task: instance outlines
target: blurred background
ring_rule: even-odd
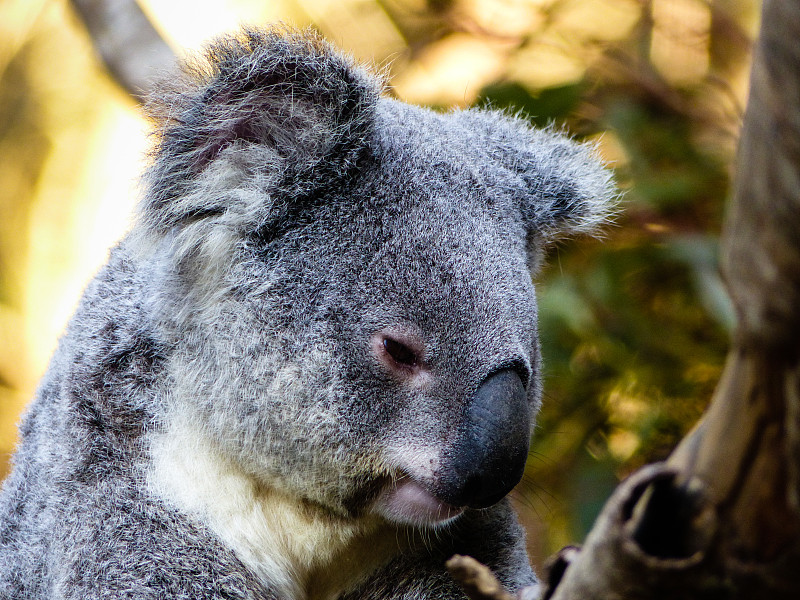
[[[751,44],[758,25],[758,0],[144,0],[140,3],[165,38],[176,48],[199,49],[205,39],[243,24],[287,23],[313,27],[357,58],[385,71],[397,98],[443,109],[482,104],[521,112],[537,125],[557,124],[578,138],[596,142],[625,193],[622,215],[602,240],[574,240],[552,249],[549,265],[538,278],[545,373],[545,402],[524,481],[514,495],[529,533],[531,557],[537,566],[560,546],[581,541],[617,481],[642,464],[664,458],[701,414],[719,377],[734,317],[717,269],[717,245],[746,92]],[[28,401],[85,284],[129,225],[148,146],[147,127],[139,106],[110,80],[94,53],[89,37],[65,0],[0,0],[0,480],[8,471],[19,415]]]

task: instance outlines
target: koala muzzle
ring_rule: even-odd
[[[526,390],[520,377],[515,371],[508,369],[496,372],[485,379],[478,388],[472,401],[466,408],[458,438],[446,457],[437,496],[451,505],[483,508],[493,505],[507,495],[522,478],[529,445],[531,415]]]

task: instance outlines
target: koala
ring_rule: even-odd
[[[541,392],[536,299],[532,278],[548,245],[565,236],[592,232],[610,217],[616,199],[610,175],[590,148],[496,110],[436,112],[391,99],[382,80],[313,34],[282,29],[250,30],[219,39],[162,86],[149,107],[156,124],[154,147],[135,224],[88,287],[21,424],[19,445],[0,495],[0,598],[27,599],[450,599],[465,598],[443,565],[456,552],[486,563],[510,592],[535,584],[521,528],[506,496],[521,479]]]

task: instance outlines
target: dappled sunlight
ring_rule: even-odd
[[[572,39],[573,43],[597,41],[609,41],[620,40],[627,36],[640,19],[645,3],[638,0],[562,0],[558,4],[553,17],[552,29],[563,30],[565,36]]]
[[[494,2],[488,2],[484,0],[466,0],[458,5],[463,14],[463,18],[468,19],[483,31],[488,32],[497,37],[523,37],[534,31],[539,30],[544,24],[547,18],[546,10],[553,4],[552,0],[498,0]]]
[[[653,31],[651,42],[651,59],[654,65],[667,80],[675,84],[682,84],[699,80],[707,74],[710,62],[710,38],[711,16],[710,6],[699,0],[654,0],[652,9]]]
[[[369,0],[297,0],[297,5],[309,22],[339,47],[345,48],[358,60],[381,67],[385,66],[404,54],[407,48],[406,43],[401,33],[384,9],[381,2]],[[299,24],[298,18],[288,17],[296,11],[287,11],[283,17],[267,21],[287,20],[292,23]]]
[[[408,102],[424,104],[449,106],[453,105],[464,106],[473,103],[482,87],[498,76],[503,66],[505,52],[503,46],[494,41],[477,38],[464,33],[455,33],[432,44],[415,60],[408,67],[406,71],[394,78],[393,85],[399,97]]]
[[[156,0],[141,0],[140,5],[165,38],[177,49],[198,50],[210,38],[221,33],[234,30],[243,24],[254,24],[301,17],[302,13],[296,11],[296,3],[282,0],[271,0],[267,2],[255,2],[251,0],[171,0],[167,2]]]
[[[558,34],[545,34],[532,41],[509,61],[507,71],[510,78],[521,83],[531,90],[560,86],[578,81],[584,74],[587,66],[585,62],[571,51],[571,46]]]

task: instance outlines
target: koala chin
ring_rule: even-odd
[[[443,565],[449,555],[466,553],[489,565],[510,592],[535,584],[521,529],[506,497],[523,475],[530,433],[540,404],[540,362],[533,278],[546,247],[561,237],[593,232],[608,219],[616,200],[611,179],[590,148],[491,109],[435,112],[388,97],[382,80],[311,33],[270,28],[220,38],[161,85],[149,106],[156,137],[135,224],[88,287],[22,422],[13,468],[0,493],[0,598],[410,599],[464,599]]]

